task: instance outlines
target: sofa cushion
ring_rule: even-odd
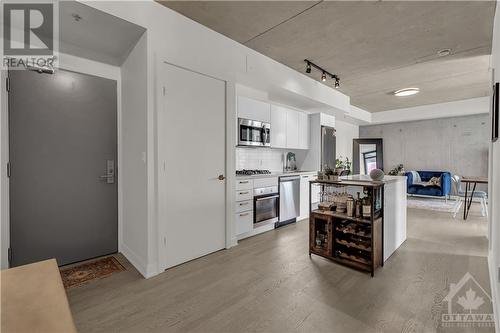
[[[440,186],[430,186],[414,185],[409,188],[408,189],[408,193],[411,194],[425,195],[432,196],[443,196],[443,192]]]

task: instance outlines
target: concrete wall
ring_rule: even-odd
[[[487,114],[469,116],[388,124],[360,126],[360,138],[384,138],[384,167],[386,172],[401,163],[404,164],[406,170],[434,170],[449,171],[457,175],[488,176],[489,117]],[[439,113],[439,108],[434,111]]]

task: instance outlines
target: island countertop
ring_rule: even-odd
[[[343,176],[342,175],[341,180],[351,181],[370,182],[375,184],[379,184],[381,183],[385,184],[393,182],[403,181],[406,182],[406,176],[395,176],[385,175],[383,179],[380,181],[375,181],[371,179],[369,175],[351,175],[349,176]]]

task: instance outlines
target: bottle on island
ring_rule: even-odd
[[[356,218],[360,218],[361,216],[361,209],[362,203],[360,197],[360,192],[357,192],[357,199],[355,201],[355,216]]]
[[[366,187],[364,190],[364,192],[365,196],[363,197],[362,202],[362,214],[363,218],[370,218],[371,216],[372,201],[371,198],[369,191]]]

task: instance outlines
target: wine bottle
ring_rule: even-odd
[[[362,202],[362,216],[365,218],[370,218],[371,216],[371,207],[372,209],[371,197],[369,193],[368,189],[365,188],[364,191],[365,196],[363,197]]]
[[[361,216],[361,205],[362,205],[360,197],[360,192],[357,192],[357,198],[355,202],[355,216],[356,218],[360,218]]]

